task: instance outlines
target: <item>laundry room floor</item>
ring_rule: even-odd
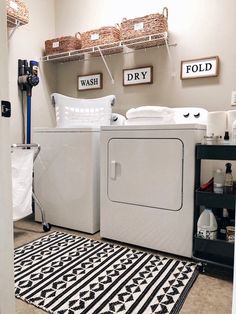
[[[190,291],[184,304],[180,312],[182,314],[231,314],[232,298],[233,285],[232,282],[232,275],[229,274],[221,269],[215,268],[205,274],[200,274]],[[41,237],[45,235],[40,224],[33,221],[32,217],[28,217],[20,221],[14,223],[14,233],[15,247],[17,247]],[[20,300],[16,299],[16,314],[42,314],[46,312],[24,302]],[[91,238],[91,239],[100,240],[101,238],[99,233],[92,235],[56,227],[52,227],[51,231],[60,231]],[[148,252],[154,252],[146,249],[139,248]],[[133,247],[130,244],[129,247]]]

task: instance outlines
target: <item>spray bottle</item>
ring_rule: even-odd
[[[231,168],[232,164],[230,163],[226,163],[226,168],[224,184],[224,192],[227,193],[231,193],[233,190],[233,181],[232,170]]]

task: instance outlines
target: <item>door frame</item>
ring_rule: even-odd
[[[2,117],[0,109],[0,187],[0,211],[1,215],[0,222],[0,295],[0,314],[15,314],[14,281],[14,271],[13,264],[14,260],[13,255],[13,226],[12,203],[12,192],[11,194],[12,186],[11,180],[10,139],[10,123],[9,118]],[[5,1],[0,1],[0,39],[1,37],[0,46],[0,102],[3,100],[8,100],[9,95],[8,94],[8,62],[7,39],[7,30],[6,7]]]

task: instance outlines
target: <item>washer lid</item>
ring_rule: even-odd
[[[185,123],[187,124],[170,124],[150,125],[136,125],[112,126],[103,126],[101,127],[101,131],[118,131],[137,130],[183,130],[206,130],[206,125],[202,124],[189,124]]]
[[[181,210],[183,203],[183,155],[184,146],[182,141],[177,138],[151,138],[142,138],[130,139],[112,138],[108,144],[108,181],[107,190],[108,196],[111,201],[174,211]]]

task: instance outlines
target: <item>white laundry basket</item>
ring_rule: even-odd
[[[70,97],[56,93],[51,94],[53,101],[55,105],[56,117],[56,121],[57,127],[64,128],[74,128],[82,126],[93,126],[110,125],[111,119],[112,110],[111,106],[115,103],[115,96],[111,95],[93,99],[83,99]]]

